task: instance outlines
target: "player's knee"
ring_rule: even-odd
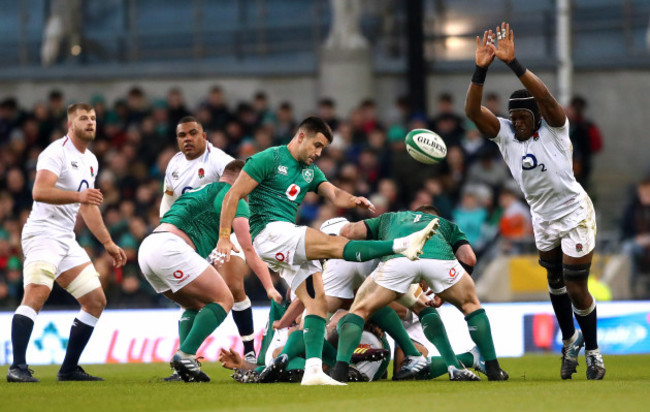
[[[412,308],[417,302],[422,292],[422,289],[419,284],[415,283],[409,287],[406,293],[405,293],[396,301],[399,303],[408,308]]]
[[[580,264],[563,264],[563,272],[564,280],[571,282],[582,282],[587,280],[590,272],[591,263],[582,263]]]
[[[215,302],[222,306],[225,311],[228,312],[233,308],[234,303],[234,299],[232,293],[229,292],[231,291],[225,291],[228,293],[222,293],[216,300],[215,298]]]
[[[83,269],[65,288],[70,294],[78,300],[84,296],[98,288],[101,290],[101,284],[99,280],[99,274],[91,263]],[[106,306],[106,300],[104,294],[100,293],[93,297],[92,301],[98,301],[98,303],[103,300],[103,305],[101,309]],[[97,309],[101,305],[94,305]],[[101,294],[102,299],[98,298]]]
[[[561,262],[552,260],[539,259],[539,264],[547,270],[547,279],[549,287],[550,292],[565,293],[566,291],[563,279],[563,268]]]
[[[23,279],[24,287],[31,284],[38,285],[45,285],[51,290],[54,282],[56,271],[55,265],[47,262],[40,261],[37,261],[26,264],[23,271]]]

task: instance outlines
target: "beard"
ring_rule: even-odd
[[[82,140],[87,141],[89,142],[94,140],[96,135],[96,130],[90,131],[86,130],[86,129],[74,127],[74,130],[75,136]]]

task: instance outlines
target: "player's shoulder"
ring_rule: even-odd
[[[40,153],[39,158],[46,157],[65,156],[65,145],[72,145],[71,141],[66,135],[64,137],[57,139],[51,143]]]

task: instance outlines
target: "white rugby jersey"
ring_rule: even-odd
[[[57,175],[58,179],[55,185],[56,188],[68,191],[76,191],[80,192],[89,188],[94,188],[95,180],[98,170],[98,161],[94,154],[88,149],[83,153],[79,152],[69,137],[65,136],[53,142],[39,155],[37,163],[36,170],[47,170]],[[23,229],[23,233],[30,233],[47,234],[53,230],[58,231],[73,232],[80,203],[57,205],[34,201],[30,215]]]
[[[586,194],[583,188],[575,179],[572,160],[573,147],[569,137],[569,123],[568,118],[563,126],[556,128],[549,126],[543,119],[540,127],[532,138],[522,142],[516,139],[513,125],[510,120],[499,117],[500,129],[496,137],[492,139],[498,146],[508,167],[525,196],[526,201],[530,206],[532,215],[547,221],[556,220],[575,211]]]
[[[235,159],[219,149],[214,147],[210,142],[206,142],[206,149],[203,155],[193,160],[187,160],[185,156],[182,152],[178,152],[170,161],[167,167],[164,184],[164,191],[172,190],[174,194],[174,200],[187,191],[200,186],[218,181],[228,163]]]

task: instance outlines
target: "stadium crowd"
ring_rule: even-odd
[[[158,223],[163,179],[167,163],[178,150],[175,135],[176,123],[185,115],[195,115],[203,125],[212,144],[236,158],[244,159],[271,146],[288,143],[301,116],[313,114],[325,119],[335,133],[334,141],[317,163],[328,179],[348,192],[368,197],[376,206],[378,214],[391,211],[414,209],[423,204],[434,204],[443,217],[453,219],[467,235],[479,258],[495,251],[518,252],[532,235],[530,214],[495,145],[482,137],[475,127],[462,116],[454,112],[452,95],[441,93],[433,119],[411,111],[406,98],[398,98],[388,116],[380,118],[373,100],[364,100],[346,117],[338,117],[334,100],[322,99],[314,109],[296,108],[286,100],[273,108],[265,92],[257,92],[250,101],[232,105],[227,100],[227,92],[218,86],[212,87],[197,108],[187,107],[181,89],[171,88],[163,99],[147,95],[141,87],[133,86],[124,98],[111,103],[98,94],[90,98],[98,119],[97,137],[91,148],[100,161],[97,187],[103,192],[102,213],[113,239],[126,251],[128,262],[123,268],[113,270],[110,259],[83,224],[77,224],[79,242],[88,252],[100,274],[110,308],[168,306],[168,302],[156,294],[138,272],[137,255],[139,244]],[[14,308],[22,297],[20,234],[31,208],[37,156],[51,141],[65,135],[67,99],[61,91],[52,90],[46,100],[26,109],[14,97],[5,97],[0,103],[0,258],[0,307]],[[405,150],[404,137],[409,129],[428,128],[442,136],[448,147],[447,159],[438,165],[426,166],[413,160]],[[298,223],[318,228],[322,222],[336,216],[346,216],[352,221],[368,217],[354,212],[338,210],[310,192],[299,211]],[[579,180],[587,185],[591,155],[600,148],[586,141],[575,145],[575,159],[582,159]],[[267,302],[266,293],[255,276],[248,276],[245,289],[253,301]],[[75,305],[75,300],[56,286],[48,302],[48,307]],[[486,103],[494,113],[505,116],[499,95],[489,93]],[[582,138],[587,139],[594,134],[589,131]]]

